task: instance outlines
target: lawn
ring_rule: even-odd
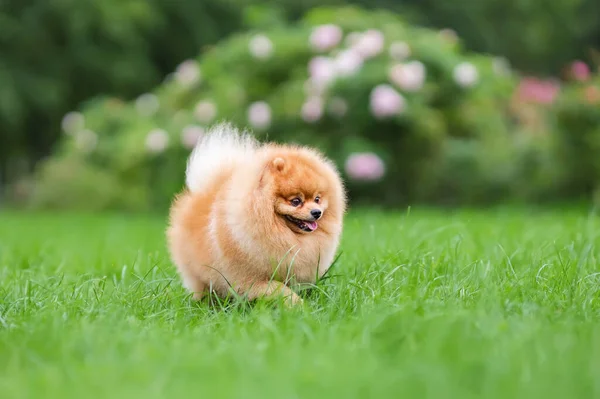
[[[153,216],[0,213],[0,396],[4,398],[279,398],[543,398],[599,398],[600,390],[600,218],[582,210],[536,210],[509,208],[483,211],[442,211],[420,209],[394,214],[355,210],[347,219],[341,255],[328,278],[309,294],[303,309],[290,309],[264,302],[251,306],[242,302],[211,305],[193,303],[182,288],[166,253],[163,233],[165,217]]]

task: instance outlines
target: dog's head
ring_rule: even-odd
[[[293,150],[281,151],[269,157],[263,177],[264,190],[268,192],[273,201],[274,212],[289,229],[298,234],[308,234],[332,222],[340,219],[345,207],[345,198],[342,185],[336,171],[330,163],[315,153],[305,149],[297,149]]]

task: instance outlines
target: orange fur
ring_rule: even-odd
[[[188,169],[196,168],[204,174],[193,176],[194,170],[188,172],[196,181],[176,197],[172,205],[167,236],[170,252],[185,285],[199,299],[210,290],[223,297],[232,289],[253,299],[259,296],[284,294],[293,304],[301,300],[289,287],[296,283],[314,283],[331,265],[338,247],[346,205],[345,192],[340,178],[333,164],[313,149],[285,145],[249,143],[253,148],[239,158],[232,158],[231,152],[240,148],[237,131],[228,125],[217,127],[225,138],[198,144],[199,154]],[[312,223],[314,209],[322,211],[316,230],[310,232],[302,231],[300,220]],[[303,202],[298,206],[293,205],[293,198],[298,198]],[[204,160],[217,163],[213,165],[201,164]],[[219,150],[228,155],[219,158]],[[296,222],[285,217],[295,218]],[[207,150],[203,146],[212,146]]]

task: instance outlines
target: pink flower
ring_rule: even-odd
[[[159,107],[159,100],[157,96],[151,93],[147,93],[141,95],[136,99],[135,104],[136,109],[138,113],[144,116],[150,116],[154,114],[158,111]]]
[[[256,35],[250,40],[249,45],[249,50],[252,56],[257,59],[264,60],[270,58],[273,52],[274,47],[272,42],[267,36],[263,35]]]
[[[320,51],[326,51],[331,49],[335,47],[339,44],[342,39],[343,34],[342,30],[339,26],[331,24],[327,24],[316,27],[312,32],[310,37],[310,41],[311,45],[315,50]]]
[[[160,153],[164,152],[168,145],[169,141],[169,137],[166,131],[162,129],[155,129],[150,131],[146,137],[146,142],[145,142],[147,150],[152,153]]]
[[[411,55],[411,51],[410,47],[407,43],[403,42],[395,42],[390,45],[389,52],[391,58],[398,61],[401,61],[407,58]]]
[[[325,89],[329,84],[335,80],[336,74],[336,67],[334,62],[330,58],[322,56],[318,56],[311,59],[308,66],[311,84],[316,88],[321,91]]]
[[[343,98],[339,97],[332,97],[329,103],[329,105],[328,109],[331,114],[339,118],[344,117],[348,110],[348,106],[347,103]]]
[[[405,64],[399,64],[394,66],[390,69],[389,76],[390,80],[394,83],[401,89],[408,92],[415,92],[420,90],[424,86],[426,72],[424,64],[418,61],[412,61]]]
[[[371,92],[370,97],[370,106],[372,114],[377,118],[381,119],[400,114],[406,109],[406,102],[403,96],[392,87],[386,84],[376,86]]]
[[[265,129],[269,127],[271,123],[272,114],[270,106],[266,102],[260,101],[251,104],[248,109],[247,115],[249,123],[252,127],[256,129],[261,130]]]
[[[363,59],[358,52],[350,49],[351,50],[345,50],[340,52],[335,59],[335,70],[339,76],[346,77],[351,76],[358,72],[361,68],[363,63]]]
[[[208,100],[204,100],[197,103],[194,110],[194,114],[196,118],[199,122],[207,124],[211,122],[215,117],[217,113],[217,109],[216,105],[212,102]]]
[[[548,80],[542,80],[530,77],[531,78],[524,78],[521,80],[517,89],[517,97],[520,101],[537,103],[540,104],[549,104],[553,103],[560,90],[560,86],[556,82]]]
[[[590,69],[587,64],[579,60],[572,62],[570,69],[571,74],[573,78],[578,81],[585,81],[589,79],[591,74]]]
[[[323,111],[323,102],[321,98],[316,96],[308,99],[303,105],[301,111],[302,117],[305,122],[309,123],[313,123],[317,121],[322,117]]]
[[[97,147],[98,137],[96,133],[90,130],[85,129],[80,131],[76,132],[75,136],[75,140],[77,148],[82,151],[87,153],[91,152]]]
[[[185,127],[182,131],[181,138],[181,142],[184,147],[188,149],[193,149],[196,145],[199,139],[204,135],[205,131],[201,126],[194,125],[190,125]]]
[[[322,56],[318,56],[311,59],[308,66],[309,74],[313,79],[318,80],[331,80],[335,75],[335,65],[332,59],[328,57]]]
[[[345,163],[345,170],[347,174],[351,179],[359,181],[374,181],[379,180],[385,175],[385,167],[384,163],[378,155],[370,152],[364,153],[352,153],[347,159]]]
[[[456,83],[461,86],[466,88],[474,86],[478,82],[479,78],[479,73],[476,67],[472,64],[468,62],[464,62],[457,65],[454,69],[453,76]]]
[[[374,57],[378,55],[383,51],[385,43],[385,37],[381,31],[372,29],[364,32],[358,40],[354,48],[362,57],[366,59]]]
[[[85,125],[85,121],[84,117],[81,113],[77,112],[69,112],[63,117],[61,125],[62,128],[65,133],[72,135],[83,129]]]
[[[185,87],[190,87],[195,85],[200,81],[201,77],[200,69],[198,63],[194,60],[186,60],[179,65],[176,69],[175,74],[175,78],[178,83]]]

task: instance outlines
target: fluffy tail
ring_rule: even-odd
[[[246,132],[241,132],[231,124],[227,123],[222,123],[211,128],[199,141],[190,156],[188,160],[186,172],[186,185],[191,192],[200,192],[206,189],[220,173],[236,164],[244,162],[251,159],[258,146],[258,142]]]

